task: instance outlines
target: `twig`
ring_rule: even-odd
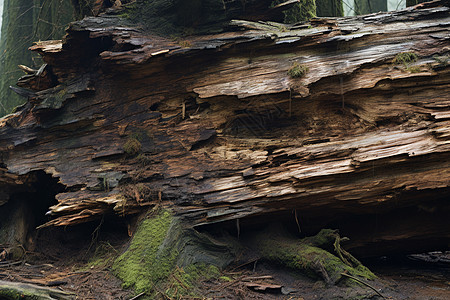
[[[86,252],[85,254],[86,256],[91,249],[96,243],[98,239],[99,234],[101,227],[102,226],[104,221],[104,217],[102,215],[102,217],[99,224],[94,230],[91,234],[91,241],[87,251]]]
[[[247,265],[248,265],[255,262],[256,261],[257,261],[261,258],[257,258],[257,259],[252,260],[242,264],[236,267],[235,267],[229,271],[231,272],[235,271],[235,270]]]
[[[174,300],[170,297],[165,293],[158,288],[159,287],[153,286],[153,288],[163,296],[163,298],[170,300]]]
[[[41,274],[18,274],[19,276],[27,278],[34,277],[45,277],[45,275]]]
[[[129,299],[130,300],[135,300],[144,295],[146,293],[144,292],[141,293]]]
[[[51,287],[63,285],[65,285],[69,282],[62,280],[53,280],[55,281],[50,281],[45,284],[47,286]]]
[[[263,279],[273,279],[273,276],[269,275],[265,275],[263,276],[258,276],[250,277],[246,277],[242,278],[242,281],[260,280]]]
[[[218,287],[218,289],[219,291],[224,289],[237,283],[242,280],[245,276],[240,276],[240,277],[233,281],[225,284],[221,286]]]
[[[89,271],[77,271],[69,273],[68,272],[68,276],[78,275],[83,274],[90,274],[93,272]]]
[[[298,218],[297,211],[295,208],[294,212],[295,216],[295,220],[299,231],[299,233],[301,233],[301,229]]]
[[[175,274],[171,274],[172,276],[183,288],[188,289],[188,288]]]
[[[184,100],[182,103],[182,119],[184,120],[186,116],[186,104]]]
[[[292,91],[293,90],[289,89],[289,94],[290,92],[289,99],[289,119],[292,115]]]
[[[24,262],[22,261],[19,261],[15,262],[7,262],[9,263],[0,262],[0,267],[7,267],[21,264],[22,263]]]
[[[345,276],[354,280],[364,285],[365,285],[370,288],[374,291],[380,296],[384,299],[388,299],[385,297],[378,291],[373,287],[367,283],[351,275],[345,273],[341,273],[342,276]]]
[[[236,219],[237,234],[237,237],[239,240],[240,236],[240,225],[239,218]]]

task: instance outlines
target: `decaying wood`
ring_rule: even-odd
[[[450,194],[450,72],[449,13],[448,1],[441,1],[431,7],[417,7],[400,11],[349,18],[313,19],[311,23],[287,25],[270,22],[232,21],[229,31],[218,34],[171,39],[149,34],[122,22],[114,15],[87,18],[71,25],[64,41],[41,41],[30,49],[40,53],[52,71],[54,86],[40,92],[18,111],[0,120],[0,201],[6,202],[28,184],[26,175],[40,170],[58,179],[66,190],[56,195],[58,203],[50,207],[51,220],[41,226],[67,226],[89,221],[107,214],[130,215],[157,204],[168,206],[196,226],[235,220],[250,220],[256,216],[283,216],[298,222],[302,230],[316,230],[323,226],[334,226],[353,239],[352,246],[376,251],[371,245],[387,245],[387,250],[401,240],[409,250],[447,244],[450,238],[447,223],[450,212],[447,200]],[[414,52],[419,60],[406,64],[394,64],[394,58],[401,52]],[[294,66],[305,66],[309,70],[301,77],[293,78],[288,73]]]
[[[4,281],[0,281],[0,296],[4,299],[35,299],[39,300],[64,299],[75,299],[75,295],[61,291],[61,290],[25,283],[19,283]]]

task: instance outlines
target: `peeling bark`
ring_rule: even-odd
[[[447,222],[450,212],[447,200],[450,194],[450,147],[449,12],[448,1],[438,1],[431,5],[352,18],[312,19],[311,23],[290,25],[268,22],[232,21],[230,31],[212,35],[192,36],[174,40],[146,33],[113,15],[91,17],[72,24],[64,41],[41,41],[30,49],[40,53],[55,79],[55,86],[37,92],[20,111],[0,119],[0,200],[7,201],[11,191],[20,187],[21,177],[34,171],[43,171],[59,179],[66,190],[56,196],[58,203],[50,207],[51,220],[41,226],[67,226],[89,221],[111,213],[122,215],[135,214],[155,205],[167,206],[192,225],[198,226],[237,220],[260,223],[271,216],[289,218],[307,232],[327,225],[339,228],[354,241],[350,246],[368,254],[396,249],[411,251],[447,245],[450,237]],[[396,65],[393,58],[403,52],[416,53],[418,60]],[[294,66],[304,66],[307,72],[296,79],[288,74]]]

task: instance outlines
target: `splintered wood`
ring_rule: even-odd
[[[104,15],[72,23],[64,41],[39,42],[30,49],[40,53],[57,80],[54,87],[38,92],[36,97],[13,114],[0,119],[0,203],[14,199],[22,175],[41,170],[58,179],[66,190],[56,196],[57,203],[49,208],[50,221],[39,226],[66,226],[90,221],[108,214],[124,216],[141,212],[155,205],[166,206],[194,226],[239,220],[241,225],[260,216],[263,223],[272,216],[292,219],[306,231],[328,226],[340,227],[344,235],[359,238],[354,247],[401,240],[427,240],[435,244],[446,243],[450,236],[445,224],[449,217],[450,175],[450,9],[444,1],[430,7],[424,6],[393,12],[348,18],[316,19],[306,24],[287,25],[270,22],[232,21],[227,31],[218,34],[186,37],[182,41],[153,35],[132,27],[119,25],[116,15]],[[415,58],[398,64],[396,57],[402,54]],[[378,216],[377,230],[363,230],[374,227],[371,219]],[[302,75],[293,76],[295,67],[303,69]],[[410,230],[412,224],[420,224],[416,230]]]

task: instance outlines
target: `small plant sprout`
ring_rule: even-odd
[[[290,69],[288,71],[288,75],[292,78],[299,78],[304,76],[309,70],[310,69],[306,66],[298,63],[299,62],[294,62],[294,63]]]
[[[401,52],[396,55],[393,62],[395,64],[402,64],[406,67],[407,67],[412,63],[417,61],[418,59],[418,55],[413,52]]]

